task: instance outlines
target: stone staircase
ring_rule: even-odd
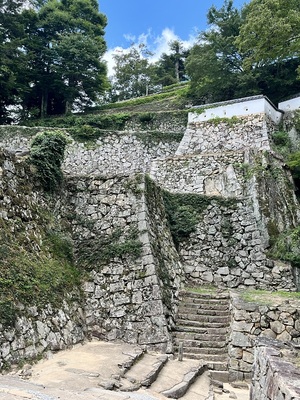
[[[189,291],[181,291],[181,301],[179,307],[176,323],[173,334],[175,351],[178,352],[180,342],[183,349],[183,358],[202,360],[208,365],[209,369],[223,371],[227,371],[227,360],[228,356],[227,339],[230,325],[229,296],[228,292],[224,291],[220,291],[205,293],[200,293]]]

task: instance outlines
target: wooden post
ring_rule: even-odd
[[[178,353],[178,361],[182,361],[183,359],[183,342],[179,342]]]

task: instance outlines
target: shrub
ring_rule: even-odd
[[[51,131],[49,132],[44,132],[37,135],[33,140],[31,146],[31,151],[29,161],[32,164],[37,168],[37,174],[45,190],[52,193],[62,182],[63,176],[61,169],[61,165],[63,161],[65,148],[67,143],[67,139],[65,135],[57,131]]]

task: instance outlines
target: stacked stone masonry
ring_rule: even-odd
[[[261,339],[256,343],[255,356],[255,365],[250,394],[250,400],[296,400],[300,398],[300,369],[294,366],[297,359],[297,353],[293,347],[278,341]]]
[[[69,178],[65,183],[65,188],[60,208],[60,214],[71,219],[73,236],[77,257],[88,257],[87,250],[94,253],[90,267],[90,279],[83,285],[86,296],[86,321],[89,332],[103,339],[112,340],[122,340],[126,342],[150,346],[170,351],[171,340],[167,324],[172,324],[172,320],[180,283],[181,270],[178,255],[173,244],[167,227],[159,193],[149,202],[142,176],[132,177],[118,177],[108,179],[100,177],[86,178]],[[107,246],[113,246],[113,234],[121,231],[120,244],[132,239],[132,234],[137,233],[135,246],[141,245],[141,255],[136,258],[125,254],[120,257],[116,256],[107,261],[101,259],[102,253],[106,251]],[[167,289],[170,298],[168,303],[164,295]],[[162,266],[158,258],[165,260]],[[154,248],[159,245],[159,250]],[[163,274],[168,277],[163,279]],[[168,320],[164,315],[169,315]],[[159,220],[159,224],[154,221]]]
[[[228,121],[190,122],[181,143],[170,134],[170,139],[149,141],[134,132],[128,132],[135,127],[127,125],[127,131],[104,136],[94,143],[85,145],[70,138],[63,167],[66,182],[56,201],[55,214],[70,224],[77,258],[84,257],[84,248],[101,252],[114,234],[118,236],[118,243],[140,245],[141,253],[135,257],[130,254],[92,261],[88,266],[89,274],[84,286],[86,300],[84,309],[64,305],[60,310],[46,309],[43,313],[24,310],[24,330],[18,324],[12,333],[1,330],[1,362],[10,363],[30,354],[35,355],[47,349],[63,348],[92,334],[108,340],[118,339],[171,351],[170,330],[174,324],[180,286],[188,280],[196,284],[210,283],[231,288],[251,288],[295,290],[293,271],[290,265],[278,263],[268,259],[266,255],[270,237],[268,229],[270,222],[277,224],[279,232],[295,226],[299,221],[299,211],[288,174],[283,168],[283,163],[270,152],[270,134],[275,127],[262,113]],[[233,377],[246,378],[250,376],[253,360],[252,346],[254,338],[265,332],[281,340],[299,340],[298,309],[293,313],[287,310],[259,308],[244,311],[235,304],[233,310],[234,319],[230,349],[230,370]],[[178,193],[193,193],[210,198],[210,203],[200,215],[196,231],[176,251],[169,230],[159,187]],[[21,165],[30,146],[31,132],[36,133],[44,129],[17,128],[11,135],[8,128],[1,128],[0,147],[7,150],[0,174],[9,178],[11,188],[17,192],[17,177],[14,165]],[[38,221],[34,222],[29,214],[28,202],[39,202],[39,192],[31,191],[13,206],[6,194],[1,200],[1,218],[12,218],[19,213],[29,220],[28,228],[38,232]],[[156,184],[145,180],[144,173],[149,173]],[[29,341],[23,345],[22,336],[29,334]],[[173,131],[180,132],[182,127],[176,125]],[[276,170],[270,168],[276,158]]]
[[[191,113],[190,123],[189,123],[183,139],[180,144],[175,155],[190,154],[196,154],[209,152],[232,151],[239,151],[243,149],[251,147],[260,150],[270,150],[270,144],[269,135],[273,128],[273,124],[266,118],[265,114],[257,114],[243,117],[241,116],[233,120],[229,119],[218,119],[205,122],[193,122],[193,117],[197,121],[197,114]]]
[[[272,305],[268,304],[259,305],[255,303],[244,301],[239,293],[231,292],[232,318],[231,329],[231,333],[229,341],[229,372],[231,380],[236,380],[251,379],[254,365],[256,366],[254,359],[255,344],[258,337],[264,337],[283,342],[290,342],[299,347],[300,343],[300,300],[282,302],[282,299]]]

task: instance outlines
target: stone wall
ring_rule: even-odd
[[[159,134],[154,132],[127,133],[123,132],[103,132],[103,135],[98,140],[83,142],[74,140],[68,135],[69,140],[65,154],[64,162],[62,168],[65,174],[70,175],[88,175],[92,174],[106,176],[129,174],[134,174],[138,172],[148,172],[152,161],[157,158],[172,156],[175,152],[182,137],[181,133],[176,133],[172,132]],[[13,154],[22,154],[29,151],[32,138],[39,132],[53,130],[53,128],[0,127],[0,146]],[[63,130],[66,134],[68,130]]]
[[[36,299],[32,299],[31,307],[27,302],[22,303],[22,298],[18,297],[8,289],[9,283],[5,274],[5,268],[21,268],[26,263],[28,273],[28,259],[35,263],[38,255],[45,250],[41,250],[48,222],[47,218],[51,213],[51,207],[47,202],[43,194],[36,189],[29,166],[21,160],[4,151],[0,151],[0,224],[1,282],[0,305],[1,309],[0,328],[0,368],[9,367],[12,363],[16,363],[34,358],[49,350],[63,349],[83,340],[86,335],[84,312],[80,300],[80,294],[78,288],[74,288],[74,292],[66,293],[65,300],[41,306],[38,296],[42,295],[35,289]],[[12,263],[8,265],[10,252],[16,252],[20,255],[19,264]],[[24,286],[28,285],[28,274],[24,276]],[[55,227],[54,220],[51,220],[51,229]],[[51,258],[51,254],[47,253],[47,258]],[[14,279],[20,279],[19,275]],[[7,297],[7,289],[10,295]]]
[[[0,369],[4,369],[9,367],[13,364],[17,364],[26,360],[34,360],[48,350],[53,351],[62,350],[82,341],[86,338],[86,330],[84,313],[81,305],[73,300],[66,301],[59,309],[54,307],[50,304],[42,310],[33,305],[32,307],[24,307],[20,305],[19,314],[15,322],[13,327],[4,328],[0,323]]]
[[[195,232],[191,234],[189,240],[180,246],[179,252],[187,281],[196,284],[213,284],[217,286],[233,288],[238,287],[242,288],[295,290],[293,273],[290,265],[279,266],[276,262],[267,259],[265,252],[263,237],[247,200],[242,201],[231,199],[226,200],[211,199],[211,204],[205,209],[201,216]]]
[[[86,298],[86,323],[89,332],[103,339],[112,340],[118,339],[127,342],[150,346],[166,351],[171,351],[171,339],[168,327],[172,322],[176,309],[177,297],[181,281],[181,270],[177,253],[175,249],[166,223],[162,201],[159,194],[153,185],[150,199],[142,176],[119,176],[114,178],[106,179],[102,177],[75,177],[67,179],[63,196],[58,205],[61,215],[71,221],[77,260],[91,272],[84,287]]]
[[[250,400],[296,400],[300,398],[300,374],[299,365],[295,367],[295,362],[297,359],[297,353],[292,346],[277,341],[262,339],[257,341],[255,351],[255,360],[254,375],[250,392]]]
[[[64,161],[63,169],[66,174],[77,175],[95,174],[105,176],[132,174],[149,171],[152,160],[158,157],[168,157],[174,154],[181,136],[171,135],[163,141],[157,136],[151,136],[151,133],[144,132],[139,134],[113,133],[97,140],[93,145],[87,145],[73,141],[68,145]]]
[[[268,304],[259,304],[259,297],[255,303],[247,302],[243,300],[240,293],[231,292],[232,315],[231,332],[229,342],[229,372],[231,380],[251,379],[254,365],[256,366],[254,355],[255,345],[257,337],[266,337],[284,342],[293,342],[296,346],[300,344],[300,300],[291,300],[283,302],[281,297],[272,304],[272,300],[270,298]]]
[[[187,127],[184,137],[179,146],[176,152],[177,155],[188,154],[195,154],[207,152],[230,151],[239,151],[250,147],[259,150],[270,150],[269,136],[273,127],[275,125],[267,120],[265,114],[256,114],[247,116],[240,116],[233,120],[219,119],[203,122],[190,122]]]
[[[205,153],[198,155],[187,155],[161,159],[157,159],[153,161],[150,174],[153,179],[166,189],[172,192],[189,193],[196,193],[209,196],[236,197],[241,197],[243,194],[243,188],[244,180],[243,171],[237,167],[245,164],[245,156],[244,152],[228,152],[218,153]]]

